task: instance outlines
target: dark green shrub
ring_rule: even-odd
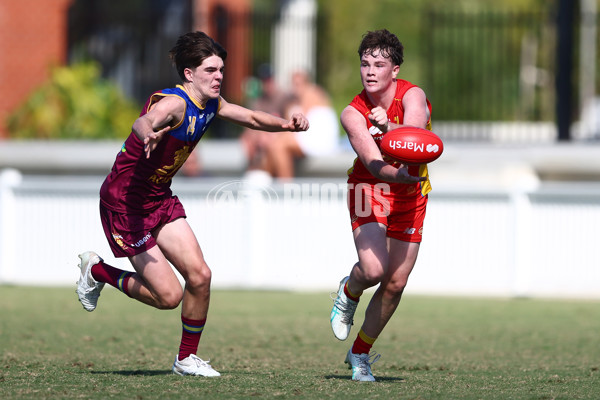
[[[139,114],[139,107],[125,97],[116,84],[101,78],[99,65],[90,62],[52,68],[50,80],[33,92],[25,102],[9,116],[7,125],[11,138],[36,139],[99,139],[122,138],[129,134],[133,122]]]

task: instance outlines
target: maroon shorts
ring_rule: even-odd
[[[400,197],[392,195],[387,184],[380,184],[376,185],[361,183],[359,184],[350,184],[348,194],[348,203],[353,230],[366,223],[375,222],[384,224],[387,228],[387,236],[401,241],[421,243],[424,222],[428,197],[416,192],[413,196]]]
[[[116,212],[109,209],[100,204],[100,213],[103,229],[112,251],[115,257],[130,257],[144,252],[156,245],[154,233],[157,229],[174,220],[182,217],[186,217],[185,211],[177,196],[172,196],[171,198],[164,200],[159,208],[146,214],[133,214]]]

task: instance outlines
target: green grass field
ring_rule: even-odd
[[[339,342],[332,335],[328,321],[331,304],[328,293],[298,293],[242,291],[214,291],[208,321],[198,352],[223,374],[220,378],[179,377],[170,373],[171,363],[177,351],[180,334],[179,310],[158,311],[133,301],[111,288],[104,291],[97,310],[90,314],[82,309],[72,288],[40,288],[0,286],[0,399],[19,399],[121,398],[126,399],[248,399],[252,398],[343,399],[600,399],[600,302],[588,301],[425,297],[407,295],[396,314],[373,348],[383,356],[372,368],[378,383],[353,383],[342,361],[358,329],[354,327],[348,342]],[[357,316],[361,322],[366,300],[359,305]]]

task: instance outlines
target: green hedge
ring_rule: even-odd
[[[100,68],[98,64],[91,62],[86,62],[64,67],[53,67],[49,80],[30,95],[26,101],[9,116],[7,125],[11,138],[32,139],[95,139],[124,138],[130,133],[132,124],[139,114],[139,106],[124,96],[116,84],[101,78]]]

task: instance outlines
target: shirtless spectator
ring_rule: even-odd
[[[283,113],[283,109],[287,96],[285,92],[280,90],[274,78],[271,66],[267,64],[261,64],[258,69],[257,76],[260,82],[260,95],[253,100],[249,106],[252,109],[263,111],[277,116],[282,117]],[[265,171],[269,168],[266,164],[266,149],[268,141],[272,140],[277,134],[272,132],[254,131],[250,129],[244,129],[240,138],[248,163],[247,168],[248,171]]]
[[[311,80],[307,72],[300,70],[292,74],[292,85],[293,101],[286,101],[288,115],[295,112],[301,112],[309,119],[310,127],[306,132],[286,132],[282,134],[272,135],[269,139],[266,146],[267,170],[274,178],[289,179],[295,177],[294,163],[296,159],[333,154],[338,149],[339,135],[339,127],[337,115],[331,104],[330,98],[327,92]]]

